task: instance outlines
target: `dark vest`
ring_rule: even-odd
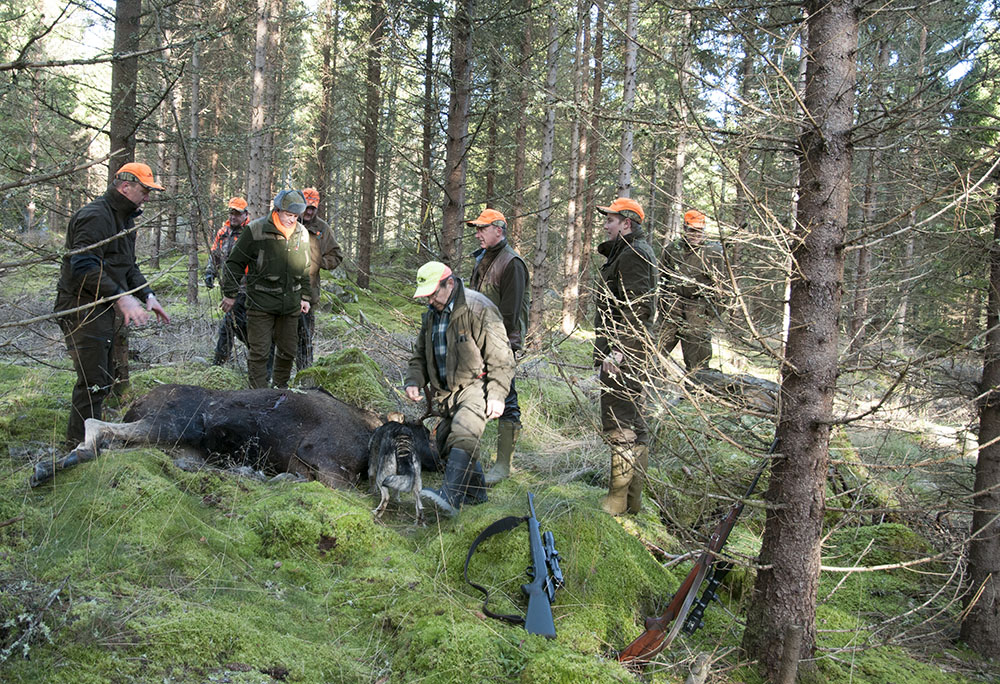
[[[476,258],[476,266],[471,278],[470,287],[486,296],[489,300],[499,307],[501,298],[500,283],[503,273],[511,262],[516,259],[520,261],[524,267],[527,275],[527,268],[522,257],[512,248],[505,238],[502,246],[499,250],[487,249],[479,249],[473,254]],[[517,317],[517,322],[520,333],[520,340],[522,344],[526,337],[530,304],[528,276],[526,275],[525,290]]]

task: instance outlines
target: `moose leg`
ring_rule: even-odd
[[[55,461],[43,461],[36,464],[29,482],[31,487],[36,487],[52,478],[56,472],[96,458],[99,454],[102,445],[106,445],[115,440],[127,442],[148,442],[151,427],[150,423],[145,419],[129,423],[111,423],[88,417],[84,423],[85,433],[83,441],[67,455]]]

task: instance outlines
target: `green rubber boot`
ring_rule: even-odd
[[[634,475],[633,448],[633,443],[611,443],[611,460],[609,492],[601,501],[602,509],[610,515],[617,516],[626,512],[628,503],[629,490]]]
[[[485,477],[486,484],[491,486],[509,477],[511,470],[511,463],[515,445],[520,433],[520,424],[507,420],[499,420],[498,425],[498,432],[496,461],[487,473]]]
[[[635,444],[632,449],[634,457],[634,462],[635,470],[628,488],[627,503],[627,512],[630,514],[636,514],[640,512],[641,508],[641,498],[645,483],[648,464],[648,446],[644,444]]]

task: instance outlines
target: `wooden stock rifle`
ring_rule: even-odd
[[[710,538],[706,550],[701,554],[689,573],[676,592],[663,614],[657,617],[647,617],[644,622],[645,631],[621,651],[618,658],[621,663],[634,668],[641,668],[669,645],[683,627],[689,634],[699,627],[704,609],[715,595],[715,590],[729,568],[729,564],[719,563],[710,585],[698,606],[699,612],[695,620],[686,620],[693,604],[695,604],[700,586],[715,563],[719,551],[723,548],[745,505],[745,500],[752,495],[769,462],[765,461],[741,499],[734,503],[723,520],[717,525]],[[776,438],[766,454],[771,455],[777,446]]]

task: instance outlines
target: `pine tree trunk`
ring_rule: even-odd
[[[588,151],[587,181],[583,204],[584,209],[581,260],[581,278],[589,274],[593,240],[594,212],[597,182],[598,164],[601,134],[592,135]],[[600,112],[602,103],[604,15],[602,6],[598,5],[593,41],[594,66],[590,104],[592,115],[590,130],[600,131]],[[580,318],[586,318],[589,299],[586,295],[579,297],[578,314]]]
[[[544,294],[549,286],[549,272],[547,263],[549,222],[551,215],[551,185],[553,170],[553,155],[555,132],[555,110],[557,101],[555,89],[558,73],[558,16],[556,3],[551,3],[549,7],[549,29],[546,67],[547,73],[545,90],[546,96],[546,107],[542,135],[542,145],[540,165],[539,208],[533,263],[533,276],[531,280],[532,305],[529,316],[528,337],[528,347],[535,349],[540,348],[544,326]]]
[[[186,299],[189,303],[197,302],[200,282],[198,249],[199,237],[203,225],[201,205],[201,195],[197,172],[199,168],[198,157],[200,130],[199,114],[201,109],[200,94],[200,62],[199,45],[196,40],[192,46],[190,92],[190,132],[187,165],[192,199],[190,208],[189,229],[189,240],[186,248],[188,259],[188,271]],[[197,18],[201,10],[201,0],[195,0],[194,9]],[[210,243],[206,243],[206,250]]]
[[[792,318],[782,379],[782,403],[777,431],[779,456],[773,461],[766,499],[769,503],[759,563],[768,568],[758,571],[743,641],[748,656],[757,660],[766,677],[775,679],[781,666],[784,636],[789,625],[802,627],[803,637],[798,657],[812,656],[816,641],[815,619],[830,428],[838,364],[838,317],[842,292],[844,238],[847,224],[850,189],[851,146],[859,14],[857,0],[808,0],[809,53],[805,102],[809,123],[800,137],[801,159],[797,241],[792,256],[797,269],[792,279],[790,309]]]
[[[381,104],[381,59],[382,39],[385,29],[385,19],[383,6],[380,0],[373,0],[370,4],[370,27],[366,66],[366,103],[363,126],[364,145],[361,187],[361,203],[359,209],[358,233],[357,282],[360,287],[368,288],[370,283],[372,239],[375,215],[376,169],[378,157],[378,127]]]
[[[1000,182],[995,192],[994,237],[989,250],[990,263],[983,372],[980,387],[978,440],[980,447],[975,472],[975,493],[969,557],[970,595],[977,597],[961,627],[961,638],[986,659],[1000,657],[1000,514],[1000,286]]]
[[[442,260],[456,270],[461,261],[462,251],[463,216],[465,199],[466,159],[471,80],[471,16],[472,0],[458,0],[452,29],[450,90],[445,157],[444,182],[444,199],[442,215]]]

